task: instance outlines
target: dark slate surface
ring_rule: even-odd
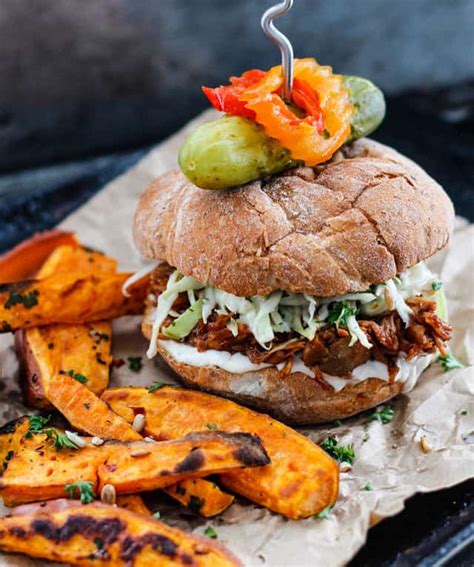
[[[253,67],[268,67],[278,63],[278,51],[263,35],[259,26],[260,15],[272,0],[105,0],[85,2],[81,0],[16,0],[0,4],[0,169],[12,170],[44,163],[75,159],[145,145],[170,133],[207,105],[198,85],[224,83],[228,76]],[[293,10],[281,21],[281,27],[293,41],[297,57],[316,56],[323,64],[330,64],[339,72],[363,75],[375,81],[388,93],[395,94],[408,89],[447,84],[474,76],[473,38],[474,12],[472,0],[365,0],[358,2],[343,0],[296,0]]]

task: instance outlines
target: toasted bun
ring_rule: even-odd
[[[376,406],[399,394],[402,388],[402,383],[391,383],[375,378],[371,378],[357,384],[347,386],[339,392],[323,386],[313,378],[298,372],[282,377],[277,368],[269,367],[258,371],[235,374],[213,366],[197,367],[182,363],[174,358],[163,346],[158,343],[158,352],[186,385],[235,400],[272,415],[285,422],[302,425],[326,422],[345,418]],[[151,325],[144,323],[142,329],[148,339],[151,335]]]
[[[326,296],[366,290],[370,284],[384,281],[430,256],[446,245],[452,230],[454,214],[451,202],[441,187],[418,166],[392,149],[366,138],[344,148],[327,164],[313,168],[301,168],[237,188],[220,191],[208,191],[197,188],[179,172],[170,172],[157,179],[141,197],[135,216],[134,237],[137,247],[144,256],[165,261],[186,275],[191,275],[202,282],[237,295],[265,295],[276,289]]]

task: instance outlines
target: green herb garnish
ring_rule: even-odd
[[[65,492],[69,494],[69,498],[72,499],[76,498],[78,494],[82,504],[86,504],[90,503],[94,501],[93,481],[79,481],[74,483],[68,484],[64,487]]]
[[[160,519],[161,517],[161,515],[159,511],[157,511],[152,514],[152,515],[154,519]]]
[[[464,409],[460,411],[459,414],[459,415],[464,416],[468,415],[468,411],[465,409]]]
[[[391,422],[394,416],[394,411],[391,406],[387,405],[388,406],[382,406],[378,408],[367,417],[367,423],[374,421],[379,421],[384,424],[387,424]]]
[[[69,371],[60,370],[59,373],[61,374],[68,375],[77,381],[82,384],[84,384],[88,382],[88,378],[84,375],[80,373],[75,373],[74,370],[67,370]]]
[[[206,425],[207,429],[212,430],[217,430],[218,428],[216,424],[209,423],[207,424]]]
[[[321,443],[320,447],[336,460],[340,462],[348,463],[352,465],[355,459],[355,454],[354,449],[352,444],[346,445],[339,445],[337,440],[334,436],[330,436]]]
[[[81,448],[65,434],[59,431],[55,428],[46,428],[48,429],[43,429],[41,433],[45,435],[47,439],[56,450],[60,451],[64,449],[78,450]]]
[[[27,309],[31,308],[38,304],[39,290],[32,290],[31,292],[24,294],[14,291],[11,292],[8,299],[4,305],[5,309],[10,309],[16,305],[21,304]]]
[[[362,490],[369,491],[373,491],[373,485],[371,481],[367,481],[362,487]]]
[[[137,356],[137,357],[127,357],[129,369],[134,372],[140,372],[140,369],[141,371],[143,365],[141,356]]]
[[[358,308],[354,307],[343,301],[344,302],[338,302],[334,304],[329,313],[327,320],[328,323],[332,323],[339,327],[347,327],[348,320],[350,316],[356,316],[358,312]]]
[[[31,438],[33,434],[40,434],[45,425],[51,420],[51,415],[44,417],[37,415],[29,417],[29,427],[27,432],[25,435],[26,438]]]
[[[441,289],[443,287],[443,283],[440,281],[433,281],[432,283],[432,287],[433,291],[437,291]]]
[[[148,389],[148,393],[152,393],[165,386],[170,385],[166,383],[161,381],[155,381]]]
[[[445,373],[454,369],[464,368],[464,365],[457,360],[454,355],[450,352],[449,351],[447,356],[440,356],[439,359],[443,367]]]
[[[327,506],[327,507],[317,514],[316,514],[312,517],[315,519],[329,519],[331,515],[332,511],[332,506]]]
[[[213,539],[217,539],[218,537],[218,535],[216,531],[210,526],[209,526],[205,529],[204,534],[206,537]]]

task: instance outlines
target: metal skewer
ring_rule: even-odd
[[[261,18],[261,27],[268,38],[279,47],[281,53],[283,77],[283,84],[282,93],[285,100],[290,101],[293,85],[294,66],[293,61],[294,54],[292,45],[288,38],[274,26],[273,20],[280,17],[288,12],[292,8],[294,0],[285,0],[267,9]]]

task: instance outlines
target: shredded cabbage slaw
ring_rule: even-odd
[[[169,314],[174,321],[162,330],[164,335],[176,340],[184,339],[202,319],[205,323],[214,311],[218,314],[233,314],[226,325],[235,337],[238,333],[238,323],[245,323],[262,348],[269,350],[276,333],[294,332],[309,340],[313,339],[319,328],[331,323],[345,327],[351,335],[350,346],[358,341],[368,349],[372,346],[367,337],[358,324],[357,315],[373,316],[396,310],[407,327],[409,323],[412,312],[405,299],[433,290],[432,284],[438,280],[423,262],[384,283],[372,286],[368,291],[331,297],[316,297],[305,294],[276,291],[266,296],[241,297],[203,284],[189,276],[183,276],[176,270],[170,275],[166,289],[157,299],[157,306],[151,315],[152,331],[147,357],[155,357],[157,340],[162,325]],[[178,314],[171,307],[181,292],[187,292],[190,306],[184,313]]]

